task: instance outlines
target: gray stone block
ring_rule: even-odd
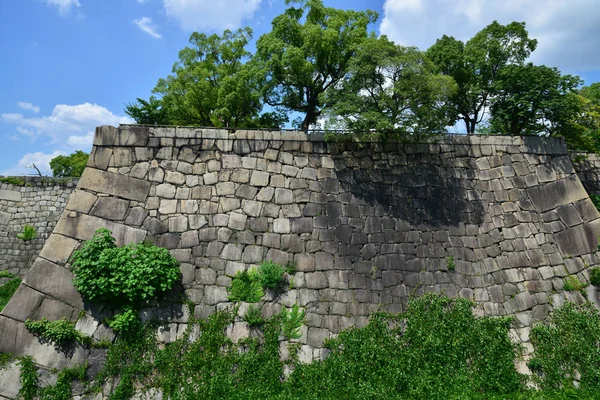
[[[111,197],[99,197],[96,203],[92,209],[91,214],[98,217],[106,219],[120,221],[124,220],[125,214],[128,210],[129,206],[129,201],[117,198]]]
[[[141,201],[145,201],[148,195],[151,186],[150,182],[121,175],[105,171],[98,170],[90,168],[86,168],[83,173],[79,182],[78,188],[85,189],[120,197],[131,200]]]
[[[57,299],[61,300],[74,307],[81,310],[83,309],[83,300],[73,285],[73,274],[67,269],[39,257],[34,263],[27,275],[25,282],[28,286],[39,292],[52,296]]]
[[[58,234],[52,234],[45,243],[40,255],[42,257],[57,264],[61,265],[65,265],[78,244],[78,241],[72,239]]]
[[[26,321],[40,305],[44,297],[44,295],[32,289],[25,284],[21,284],[8,303],[2,311],[2,315],[20,321]]]

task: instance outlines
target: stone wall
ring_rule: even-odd
[[[65,207],[69,196],[77,184],[78,179],[56,179],[45,177],[17,177],[25,182],[26,186],[17,186],[5,183],[0,183],[0,271],[6,270],[14,274],[24,276],[33,262],[37,257],[46,240],[50,235]],[[17,238],[17,234],[21,233],[25,225],[34,226],[37,232],[36,239],[26,242]]]
[[[62,367],[86,360],[91,355],[80,347],[65,355],[26,332],[23,322],[28,318],[78,318],[81,309],[87,313],[77,327],[97,339],[113,337],[99,321],[111,311],[83,301],[73,286],[66,261],[74,249],[102,226],[111,229],[119,244],[151,240],[166,248],[181,262],[181,290],[195,306],[195,316],[204,317],[228,304],[226,288],[235,272],[268,259],[280,263],[295,260],[297,267],[292,286],[279,296],[268,295],[261,306],[266,317],[296,303],[308,312],[301,340],[301,358],[306,361],[322,356],[322,341],[347,327],[364,325],[372,312],[381,307],[394,312],[403,311],[408,294],[436,291],[475,300],[482,315],[516,315],[514,333],[527,345],[530,326],[566,300],[584,301],[580,293],[563,291],[564,278],[571,275],[588,282],[588,266],[597,264],[597,235],[600,231],[600,217],[578,178],[562,140],[532,137],[455,136],[432,144],[326,143],[321,135],[296,132],[239,131],[230,134],[227,130],[130,126],[98,127],[89,163],[54,230],[24,282],[0,316],[0,351],[33,355],[41,366]],[[165,341],[172,340],[186,328],[187,310],[177,303],[162,302],[143,312],[144,318],[157,317],[166,323],[159,336]],[[234,338],[248,334],[242,319],[229,329]],[[589,287],[589,297],[595,299],[595,292]]]
[[[592,153],[571,153],[570,156],[579,178],[589,194],[593,194],[600,195],[600,156]]]

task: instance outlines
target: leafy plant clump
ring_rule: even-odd
[[[590,270],[590,283],[595,286],[600,286],[600,267],[595,267]]]
[[[449,256],[446,260],[447,269],[450,271],[454,271],[456,268],[456,266],[455,261],[453,256]]]
[[[71,266],[74,276],[73,282],[79,292],[88,299],[94,301],[103,301],[125,307],[126,315],[122,317],[117,317],[113,323],[118,330],[132,325],[131,317],[139,304],[171,289],[179,277],[179,263],[167,250],[148,243],[133,244],[117,247],[110,231],[106,229],[98,229],[91,240],[86,241],[80,249],[75,251],[71,259]]]
[[[50,386],[40,387],[38,371],[36,365],[31,357],[22,357],[19,361],[20,367],[22,388],[19,392],[20,399],[31,400],[37,399],[44,400],[68,400],[73,398],[72,393],[72,382],[77,381],[86,382],[87,364],[65,369],[59,372],[56,383]]]
[[[584,283],[580,281],[577,277],[577,276],[572,275],[567,277],[564,282],[564,290],[569,291],[580,291],[587,287],[589,285],[586,283]]]
[[[81,344],[91,344],[91,337],[84,335],[75,329],[75,323],[63,318],[59,320],[53,321],[43,318],[42,320],[34,321],[29,320],[25,321],[25,326],[29,332],[51,342],[58,344],[65,344],[71,342],[77,342]]]
[[[299,339],[301,336],[301,327],[305,320],[305,311],[303,310],[301,311],[297,304],[294,304],[290,310],[284,307],[281,312],[282,328],[282,332],[283,336],[287,339]]]
[[[252,269],[237,272],[232,279],[231,285],[227,288],[229,300],[235,302],[242,302],[255,303],[260,301],[264,293],[260,278],[256,270]]]
[[[576,376],[580,375],[579,384],[581,390],[598,393],[600,389],[600,312],[589,303],[578,305],[567,303],[561,308],[554,310],[548,323],[534,327],[531,332],[531,337],[539,373],[533,376],[541,389],[550,391],[564,389],[574,389],[574,381]]]
[[[36,228],[30,225],[25,225],[22,232],[16,235],[18,236],[16,237],[24,241],[29,241],[35,239],[37,234]]]
[[[262,315],[260,308],[256,306],[249,306],[247,310],[243,316],[243,320],[251,327],[256,327],[262,325],[265,321]]]
[[[0,310],[1,312],[18,288],[21,282],[20,278],[12,274],[2,271],[1,277],[11,278],[9,281],[0,286]]]
[[[258,276],[261,283],[263,287],[271,289],[276,289],[281,285],[286,269],[280,265],[275,263],[271,261],[265,261],[258,267]]]

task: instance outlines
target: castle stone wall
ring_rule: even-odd
[[[562,140],[533,137],[454,136],[429,144],[325,142],[321,135],[296,132],[241,131],[133,126],[98,127],[90,160],[56,227],[20,288],[0,315],[0,351],[32,355],[41,366],[58,367],[75,364],[90,357],[83,347],[64,355],[27,332],[23,323],[27,318],[78,318],[81,310],[87,313],[77,326],[97,339],[112,337],[100,321],[110,310],[85,302],[73,287],[67,261],[73,250],[102,226],[112,230],[119,244],[149,240],[169,249],[181,264],[181,291],[194,305],[195,315],[202,318],[229,304],[226,290],[236,272],[266,260],[297,263],[292,285],[279,295],[268,294],[260,305],[265,318],[295,303],[306,309],[307,317],[300,342],[303,361],[321,357],[323,340],[347,327],[364,325],[372,312],[380,308],[395,312],[402,311],[410,294],[434,291],[475,300],[482,315],[515,315],[515,334],[527,345],[531,324],[546,318],[551,309],[567,300],[584,301],[580,293],[563,291],[564,277],[573,276],[587,283],[589,266],[598,264],[597,236],[600,231],[600,217],[575,172]],[[173,340],[187,327],[187,309],[176,301],[160,302],[144,311],[143,318],[157,317],[165,323],[159,334],[163,341]],[[241,319],[229,330],[233,337],[246,336],[248,329]]]
[[[57,179],[45,177],[17,177],[25,182],[26,186],[18,186],[6,183],[0,183],[0,271],[6,271],[23,277],[37,257],[46,240],[50,235],[65,207],[68,199],[77,184],[78,179]],[[16,237],[26,224],[33,226],[37,232],[36,238],[26,242]]]

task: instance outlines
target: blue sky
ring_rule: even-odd
[[[34,163],[48,173],[48,160],[59,154],[68,154],[78,149],[89,151],[94,126],[132,122],[124,114],[124,105],[138,97],[147,98],[158,79],[168,75],[179,51],[186,46],[190,34],[195,30],[213,34],[247,25],[253,28],[255,39],[269,30],[271,20],[285,9],[282,0],[0,0],[0,74],[0,134],[3,145],[0,149],[0,175],[19,175],[33,173],[26,167]],[[398,43],[426,49],[441,35],[446,34],[465,40],[495,19],[502,23],[525,20],[531,36],[539,40],[538,50],[532,56],[532,62],[559,67],[563,73],[579,74],[587,84],[600,81],[600,8],[595,0],[505,0],[501,1],[477,0],[324,0],[325,4],[332,7],[376,10],[381,17],[373,27],[376,32],[386,34]]]

